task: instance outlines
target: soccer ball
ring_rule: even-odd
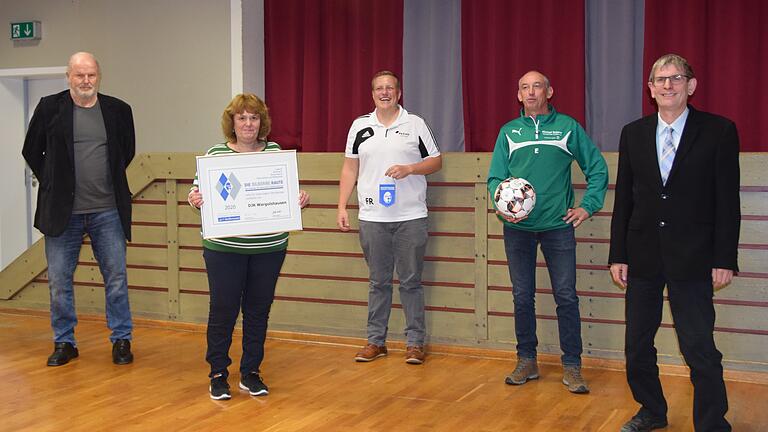
[[[498,186],[494,194],[494,203],[499,212],[514,218],[521,218],[529,215],[535,206],[536,198],[536,194],[532,185],[526,180],[522,178],[511,177],[501,182]]]

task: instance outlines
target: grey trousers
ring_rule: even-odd
[[[427,228],[427,218],[398,222],[377,222],[359,221],[359,238],[370,273],[367,328],[368,342],[380,346],[385,345],[392,302],[393,272],[397,271],[398,278],[400,283],[399,290],[406,321],[405,333],[407,345],[424,345],[426,332],[424,291],[421,280],[428,235]]]

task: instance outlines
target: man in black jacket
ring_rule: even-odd
[[[724,417],[728,409],[726,391],[723,379],[722,356],[715,346],[713,335],[715,318],[713,291],[730,283],[737,267],[737,251],[740,222],[739,184],[739,142],[735,124],[724,117],[699,111],[686,103],[698,85],[693,70],[684,58],[669,53],[657,60],[652,69],[648,85],[659,112],[626,125],[621,134],[609,257],[611,275],[615,283],[626,289],[626,337],[625,344],[627,379],[635,400],[641,405],[639,412],[621,428],[623,432],[648,431],[667,426],[667,406],[659,379],[654,338],[661,322],[664,287],[666,287],[680,349],[690,370],[694,391],[693,421],[696,431],[730,431],[731,427]]]
[[[125,170],[135,154],[135,136],[131,107],[121,100],[98,93],[101,76],[99,64],[91,53],[78,52],[70,57],[66,74],[70,90],[42,98],[32,117],[22,151],[23,156],[40,183],[34,225],[44,234],[50,294],[51,322],[54,334],[54,352],[48,359],[47,366],[61,366],[78,356],[74,332],[77,321],[74,302],[73,278],[84,234],[89,235],[94,256],[98,262],[105,286],[107,325],[112,331],[111,335],[113,363],[126,365],[134,360],[129,346],[132,338],[132,322],[128,296],[126,262],[126,240],[130,240],[131,200]]]

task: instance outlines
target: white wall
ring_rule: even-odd
[[[222,141],[219,123],[221,112],[231,97],[230,14],[230,0],[68,0],[0,0],[1,25],[8,26],[11,21],[38,20],[42,22],[42,40],[35,42],[11,42],[7,36],[0,38],[0,68],[22,68],[64,65],[71,53],[82,50],[93,52],[100,61],[103,73],[102,92],[121,98],[132,105],[136,124],[138,152],[159,151],[203,151],[214,143]]]
[[[24,80],[19,78],[2,78],[0,82],[0,100],[13,101],[17,103],[0,105],[0,158],[2,165],[0,169],[0,178],[3,182],[3,204],[0,208],[0,269],[2,269],[27,247],[26,228],[20,229],[14,226],[18,218],[11,214],[20,211],[26,214],[26,189],[24,185],[24,165],[20,158],[21,145],[13,141],[24,133]]]

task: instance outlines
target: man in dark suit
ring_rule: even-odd
[[[626,337],[625,344],[627,379],[634,397],[641,407],[637,414],[622,427],[622,432],[645,431],[665,427],[667,423],[667,404],[660,384],[654,339],[661,322],[664,287],[666,287],[680,349],[690,370],[694,391],[693,421],[696,431],[730,431],[731,427],[724,417],[728,407],[722,367],[722,356],[715,346],[713,335],[715,318],[713,291],[730,283],[737,266],[737,250],[740,222],[739,185],[739,142],[735,124],[724,117],[699,111],[686,103],[698,85],[692,69],[684,58],[669,53],[655,61],[647,84],[659,112],[625,125],[621,135],[609,258],[611,275],[615,283],[626,290]]]
[[[77,321],[74,302],[73,278],[84,234],[88,235],[105,284],[107,325],[112,331],[111,335],[113,363],[126,365],[134,360],[129,344],[132,337],[132,322],[128,296],[126,262],[126,240],[130,240],[131,212],[131,197],[125,172],[135,153],[135,136],[131,107],[119,99],[98,93],[101,76],[98,61],[89,53],[80,52],[71,56],[67,68],[68,90],[41,99],[30,122],[22,153],[40,183],[34,225],[44,234],[50,294],[51,323],[54,335],[54,351],[48,359],[47,366],[61,366],[78,356],[74,332]]]

